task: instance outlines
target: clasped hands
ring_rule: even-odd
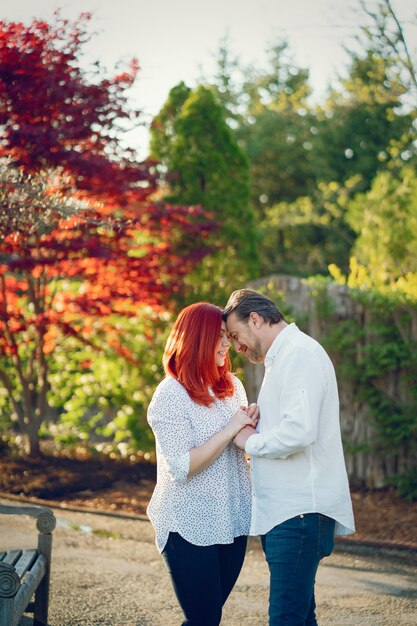
[[[256,403],[250,403],[247,407],[241,406],[240,410],[246,414],[246,419],[242,425],[242,428],[238,432],[233,439],[233,443],[240,448],[244,450],[247,441],[249,437],[256,433],[256,427],[260,416],[259,412],[259,408]]]

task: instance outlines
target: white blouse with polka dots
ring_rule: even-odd
[[[198,404],[192,400],[183,386],[171,376],[167,376],[157,387],[148,410],[148,420],[156,438],[157,470],[157,483],[147,510],[148,516],[155,529],[157,547],[162,553],[170,532],[177,532],[190,543],[201,546],[232,543],[235,537],[249,534],[251,507],[251,488],[249,470],[243,452],[231,442],[220,456],[206,468],[191,478],[187,478],[190,461],[190,450],[203,444],[226,426],[238,407],[247,404],[246,394],[241,382],[233,376],[235,391],[234,395],[223,400],[218,399],[209,407]]]

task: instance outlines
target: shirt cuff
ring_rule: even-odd
[[[256,443],[259,438],[259,434],[254,434],[250,436],[246,442],[245,447],[245,451],[249,456],[255,455],[257,451],[257,447]]]
[[[182,483],[186,482],[189,470],[190,462],[190,453],[188,450],[174,460],[176,461],[170,463],[169,472],[171,479],[175,482]]]

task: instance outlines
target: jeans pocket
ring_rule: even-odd
[[[319,559],[328,556],[332,553],[334,546],[334,542],[335,520],[329,517],[319,513],[319,526],[320,530],[319,537]]]

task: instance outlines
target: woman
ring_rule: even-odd
[[[247,398],[241,382],[230,373],[229,340],[221,309],[211,304],[202,302],[190,305],[183,310],[176,321],[166,344],[163,361],[166,376],[156,389],[148,411],[148,420],[155,434],[157,458],[157,483],[147,511],[156,533],[156,544],[164,559],[185,618],[183,626],[219,626],[222,608],[236,581],[243,564],[250,522],[251,492],[249,473],[243,452],[233,444],[233,439],[244,426],[257,424],[258,410],[255,404],[246,408]]]

